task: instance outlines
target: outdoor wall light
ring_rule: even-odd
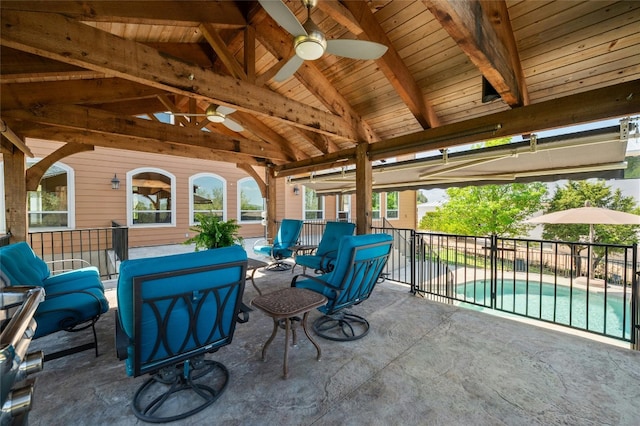
[[[295,196],[299,195],[299,193],[300,191],[298,186],[297,185],[293,187],[293,192]]]
[[[120,181],[117,177],[117,174],[114,174],[114,176],[111,180],[111,188],[114,190],[118,190],[120,186]]]

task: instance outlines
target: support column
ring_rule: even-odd
[[[356,149],[356,232],[358,235],[371,233],[372,219],[372,164],[368,157],[368,152],[369,144],[365,143],[359,143]]]
[[[266,209],[267,213],[267,236],[272,242],[275,237],[277,231],[276,222],[276,185],[275,180],[276,180],[273,167],[267,165],[265,175],[266,173],[267,195],[266,201],[267,207]]]
[[[11,243],[27,240],[27,221],[26,171],[25,153],[18,149],[14,146],[3,141],[2,148],[4,167],[5,207],[6,228],[11,234]]]

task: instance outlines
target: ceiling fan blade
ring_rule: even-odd
[[[280,0],[259,0],[259,2],[268,14],[282,27],[287,31],[294,36],[303,35],[307,35],[307,32],[290,9]]]
[[[235,132],[242,132],[244,129],[239,123],[231,119],[227,118],[226,117],[222,124],[228,128],[229,129]]]
[[[221,114],[226,116],[227,115],[232,113],[236,111],[236,109],[222,105],[217,107],[216,111]]]
[[[370,60],[378,59],[385,54],[388,48],[384,45],[370,41],[346,39],[327,40],[327,47],[326,51],[332,54],[353,59]]]
[[[287,62],[278,72],[274,77],[275,82],[282,82],[286,80],[294,74],[302,64],[304,60],[296,55],[293,55]]]
[[[189,113],[171,112],[168,113],[171,115],[177,116],[192,117],[205,117],[206,115],[207,114]]]

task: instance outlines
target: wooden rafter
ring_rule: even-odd
[[[153,49],[136,42],[120,38],[59,15],[2,10],[2,22],[3,30],[0,34],[0,40],[3,46],[38,54],[63,62],[115,75],[174,93],[218,103],[242,110],[275,118],[293,125],[333,136],[355,141],[357,137],[351,125],[340,117],[292,100],[263,88],[168,58]],[[114,55],[113,52],[123,52],[122,56]],[[40,37],[41,33],[47,33],[49,37]]]
[[[178,144],[207,148],[220,153],[231,152],[248,156],[268,158],[277,161],[286,161],[286,157],[281,151],[242,137],[232,137],[202,131],[198,129],[179,127],[163,123],[156,123],[148,120],[115,114],[101,110],[76,106],[48,106],[31,111],[17,110],[3,112],[9,118],[84,131],[138,137],[138,138],[172,142]]]
[[[501,96],[506,103],[513,107],[523,105],[523,100],[519,85],[513,65],[512,56],[504,43],[502,38],[498,36],[488,16],[483,11],[481,2],[423,0],[429,10]]]

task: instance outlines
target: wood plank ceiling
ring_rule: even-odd
[[[387,45],[389,51],[379,60],[354,60],[326,54],[316,61],[305,61],[295,75],[280,83],[272,78],[293,54],[292,36],[273,20],[257,1],[19,1],[5,0],[0,5],[2,16],[0,66],[2,135],[18,146],[26,136],[57,140],[80,146],[93,145],[212,159],[256,166],[272,164],[282,176],[326,168],[352,161],[358,142],[381,148],[372,158],[441,148],[493,136],[500,136],[640,112],[640,1],[406,1],[400,0],[338,1],[320,0],[310,16],[329,39],[342,38],[369,40]],[[211,103],[238,109],[230,116],[245,129],[239,133],[200,117],[175,116],[175,125],[160,122],[154,114],[166,111],[202,114]],[[499,100],[482,103],[482,77],[500,93]],[[306,9],[299,0],[284,1],[301,23],[306,19]],[[498,126],[493,117],[504,117]]]

